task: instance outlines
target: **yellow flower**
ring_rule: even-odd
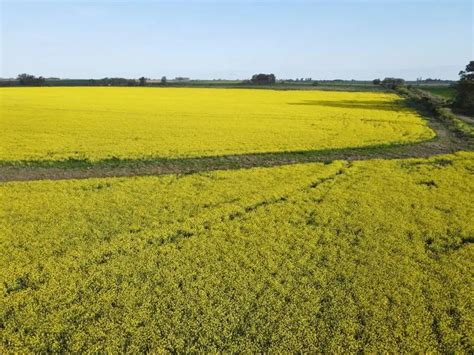
[[[432,138],[434,134],[416,112],[403,106],[398,95],[382,93],[221,89],[171,88],[96,88],[73,87],[67,88],[1,88],[0,125],[2,135],[0,143],[0,161],[84,159],[94,161],[113,158],[128,159],[140,159],[162,157],[190,157],[248,153],[316,150],[420,141]]]

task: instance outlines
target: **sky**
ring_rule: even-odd
[[[1,0],[0,77],[15,77],[20,73],[67,78],[140,77],[156,78],[182,76],[198,79],[245,79],[256,73],[275,73],[277,78],[350,79],[362,80],[390,76],[400,77],[410,80],[420,77],[427,78],[457,79],[458,73],[474,56],[474,0],[363,0],[221,1],[136,1],[84,0],[41,1]]]

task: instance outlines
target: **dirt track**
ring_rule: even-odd
[[[473,140],[456,134],[447,128],[444,123],[434,118],[428,118],[428,125],[435,131],[437,136],[433,140],[410,144],[359,148],[347,148],[330,150],[297,152],[266,153],[175,159],[164,159],[145,161],[114,161],[113,164],[107,162],[75,167],[71,166],[64,167],[20,166],[8,165],[0,166],[0,182],[18,181],[76,179],[107,177],[119,177],[176,174],[186,174],[204,171],[236,169],[256,167],[268,167],[281,165],[314,162],[329,162],[335,160],[345,160],[349,161],[375,159],[422,158],[436,155],[452,153],[461,150],[469,151],[474,150]]]

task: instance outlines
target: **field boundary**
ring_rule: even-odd
[[[269,167],[301,163],[320,162],[328,163],[337,160],[354,161],[359,160],[382,159],[422,158],[438,155],[454,153],[461,150],[468,151],[474,150],[473,138],[463,134],[435,112],[417,102],[413,102],[413,98],[408,98],[407,103],[415,108],[427,122],[428,126],[435,132],[436,137],[430,140],[413,143],[379,145],[366,147],[271,153],[259,153],[201,157],[165,159],[161,158],[147,160],[119,159],[111,159],[96,163],[73,159],[60,162],[22,162],[15,164],[0,163],[0,182],[46,180],[82,179],[91,178],[144,176],[178,174],[189,174],[207,171],[241,169],[260,167]]]

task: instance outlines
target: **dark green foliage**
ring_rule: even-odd
[[[88,81],[88,85],[91,86],[137,86],[138,82],[134,79],[118,78],[109,78],[105,78],[96,80],[95,79],[91,79]]]
[[[454,107],[463,112],[470,114],[474,114],[474,61],[470,61],[470,62],[466,67],[465,71],[459,72],[460,78],[459,82],[457,83],[455,87],[457,91],[457,95],[454,103]]]
[[[24,73],[18,75],[17,79],[20,85],[29,86],[40,86],[44,85],[45,81],[45,78],[41,76],[40,77],[36,77],[32,75]]]
[[[454,131],[458,134],[468,137],[474,137],[474,128],[470,125],[460,119],[457,115],[453,114],[449,108],[451,102],[439,95],[433,95],[426,90],[404,86],[402,87],[397,87],[396,90],[399,94],[407,98],[409,103],[413,106],[423,111],[427,111],[429,114],[434,115],[444,122]]]
[[[388,88],[392,89],[396,89],[397,87],[401,87],[405,86],[405,80],[400,78],[397,78],[387,77],[382,80],[381,85]]]
[[[470,63],[466,65],[466,67],[464,71],[460,71],[459,76],[460,74],[460,81],[473,81],[474,79],[474,61],[470,61]]]
[[[263,85],[275,84],[276,79],[274,74],[267,74],[259,73],[261,74],[256,74],[252,76],[251,80],[250,80],[252,84]]]

